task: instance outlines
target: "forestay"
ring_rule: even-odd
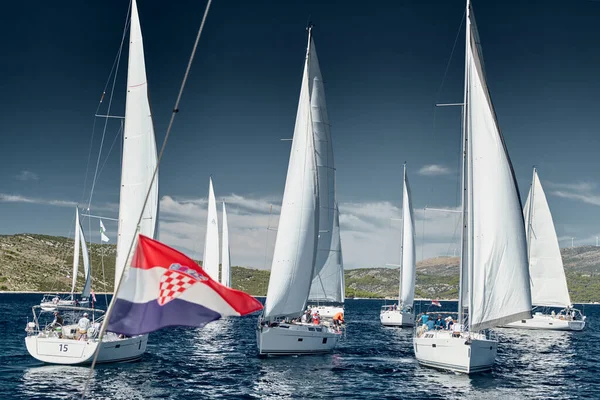
[[[403,207],[403,222],[402,249],[402,273],[401,282],[400,301],[403,306],[413,306],[414,298],[416,274],[416,262],[415,233],[414,220],[411,197],[409,185],[405,165],[404,172]]]
[[[299,316],[305,308],[313,276],[319,227],[319,199],[313,131],[309,82],[309,69],[311,58],[312,39],[309,30],[309,38],[293,138],[275,246],[264,314],[266,318],[281,316]]]
[[[136,1],[132,0],[129,49],[129,56],[122,165],[116,264],[115,273],[115,289],[120,280],[124,267],[129,264],[133,255],[128,253],[138,233],[154,238],[156,229],[158,206],[158,175],[149,187],[157,164],[157,155],[152,117],[148,98],[147,83],[142,36]],[[149,191],[148,201],[143,209],[144,201]],[[137,223],[141,213],[142,217],[139,227]]]
[[[208,211],[203,258],[202,266],[205,272],[209,274],[212,279],[218,281],[219,271],[219,241],[218,218],[215,197],[213,187],[212,178],[209,178]]]
[[[229,240],[228,227],[228,223],[225,203],[223,201],[222,205],[223,209],[222,210],[223,214],[222,215],[223,226],[222,231],[222,256],[221,260],[222,265],[221,270],[221,282],[224,286],[231,287],[231,276],[230,255]]]
[[[536,168],[534,169],[532,185],[524,208],[525,226],[529,243],[529,271],[531,278],[531,294],[532,304],[540,306],[567,307],[571,305],[560,249],[552,217],[545,194],[539,179]],[[533,204],[529,203],[533,197]]]
[[[468,14],[467,19],[468,44],[467,49],[467,82],[466,127],[470,144],[469,169],[471,205],[468,219],[471,227],[469,248],[472,255],[469,268],[470,318],[469,324],[472,331],[505,324],[531,316],[531,303],[524,223],[521,204],[512,165],[499,129],[483,72],[477,34]]]

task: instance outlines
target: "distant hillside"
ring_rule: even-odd
[[[0,235],[0,290],[15,291],[69,291],[71,283],[70,275],[73,251],[73,241],[67,238],[32,234]],[[574,302],[600,301],[600,247],[584,246],[562,249],[562,253],[570,291]],[[428,298],[452,299],[457,297],[458,289],[458,257],[437,257],[418,262],[417,269],[416,297]],[[345,271],[347,297],[398,297],[399,270],[390,268],[359,268]],[[116,246],[92,244],[90,248],[90,255],[93,267],[93,286],[96,291],[112,291]],[[233,287],[258,296],[266,295],[268,285],[269,271],[241,267],[232,267],[232,283]],[[83,285],[83,276],[81,271],[78,276],[78,289]],[[104,266],[104,277],[102,270],[102,261]]]

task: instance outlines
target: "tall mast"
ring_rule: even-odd
[[[468,102],[468,62],[470,31],[470,20],[469,15],[470,1],[467,0],[466,4],[465,33],[466,31],[465,50],[465,65],[464,88],[464,97],[462,109],[462,159],[463,157],[461,184],[462,188],[461,205],[461,222],[462,226],[461,235],[460,268],[458,311],[458,324],[464,324],[464,316],[463,291],[468,289],[468,283],[466,280],[468,277],[468,268],[470,256],[468,249],[469,224],[468,221],[468,197],[469,199],[468,180],[469,176],[468,171],[468,145],[469,143],[467,122]]]
[[[402,280],[404,264],[403,259],[404,247],[403,249],[404,231],[404,211],[407,206],[404,201],[404,192],[406,189],[406,161],[403,165],[403,191],[402,195],[403,199],[402,209],[403,213],[403,220],[401,226],[401,236],[400,240],[401,246],[401,250],[400,258],[401,260],[400,265],[399,296],[399,302],[398,300],[399,306],[402,300]]]

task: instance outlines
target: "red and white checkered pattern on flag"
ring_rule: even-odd
[[[132,336],[152,332],[165,327],[176,326],[185,326],[202,327],[207,323],[226,316],[243,316],[262,309],[262,304],[253,297],[243,292],[226,287],[214,280],[194,261],[182,253],[155,240],[139,235],[137,247],[129,269],[123,278],[113,304],[112,312],[108,317],[108,331]]]
[[[197,282],[197,280],[190,276],[174,270],[167,270],[162,276],[160,280],[160,289],[158,302],[161,306],[180,296],[183,292]]]

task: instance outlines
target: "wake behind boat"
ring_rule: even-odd
[[[117,250],[115,272],[115,288],[117,288],[125,265],[129,265],[131,260],[129,250],[138,233],[151,237],[155,236],[158,211],[158,179],[151,180],[157,164],[157,155],[153,124],[148,97],[142,37],[136,1],[132,0],[131,7],[130,39],[126,102],[120,195]],[[98,362],[119,362],[138,358],[145,352],[148,335],[138,335],[127,338],[108,333],[102,341],[90,336],[85,324],[78,327],[78,339],[74,341],[67,333],[55,335],[42,328],[36,317],[34,326],[27,325],[30,330],[25,340],[29,353],[39,361],[61,364],[85,364],[91,362],[94,352],[98,349]],[[75,308],[73,312],[87,312],[86,308]],[[149,192],[148,200],[144,208],[146,192]],[[138,218],[142,214],[141,222],[138,226]]]
[[[531,302],[535,306],[533,318],[523,319],[503,326],[507,328],[534,329],[568,331],[580,331],[584,329],[586,322],[586,317],[578,310],[573,308],[569,293],[557,236],[549,206],[536,169],[534,167],[531,188],[524,209],[525,225],[528,243],[529,270],[531,279]],[[549,311],[549,307],[561,308],[560,312]]]
[[[452,325],[452,330],[435,328],[428,321],[428,315],[423,316],[422,321],[427,323],[416,328],[413,342],[415,355],[420,365],[470,374],[491,369],[496,359],[498,342],[489,329],[531,316],[531,301],[527,263],[527,248],[521,203],[512,164],[499,128],[486,83],[478,34],[471,12],[470,1],[466,2],[466,35],[465,82],[463,110],[462,221],[458,319],[457,323]]]
[[[318,275],[323,265],[319,260],[328,260],[331,254],[331,238],[320,246],[321,223],[333,227],[333,220],[324,221],[320,218],[330,218],[331,213],[321,212],[322,208],[335,203],[331,198],[334,188],[323,182],[324,176],[320,167],[326,165],[320,157],[328,157],[323,153],[317,154],[319,140],[327,140],[327,135],[323,136],[323,127],[327,125],[322,79],[312,36],[312,28],[309,27],[306,57],[296,121],[272,265],[264,313],[259,319],[256,332],[259,356],[278,355],[316,354],[329,352],[334,348],[341,334],[339,330],[326,325],[317,318],[313,324],[302,323],[300,317],[304,311],[314,277]]]
[[[415,318],[413,309],[416,274],[416,262],[415,235],[414,222],[410,190],[406,173],[406,164],[404,164],[403,184],[403,216],[402,220],[403,224],[401,241],[402,255],[402,263],[400,266],[400,279],[398,304],[383,306],[380,313],[380,318],[381,324],[385,326],[410,327],[414,326],[414,320]]]

